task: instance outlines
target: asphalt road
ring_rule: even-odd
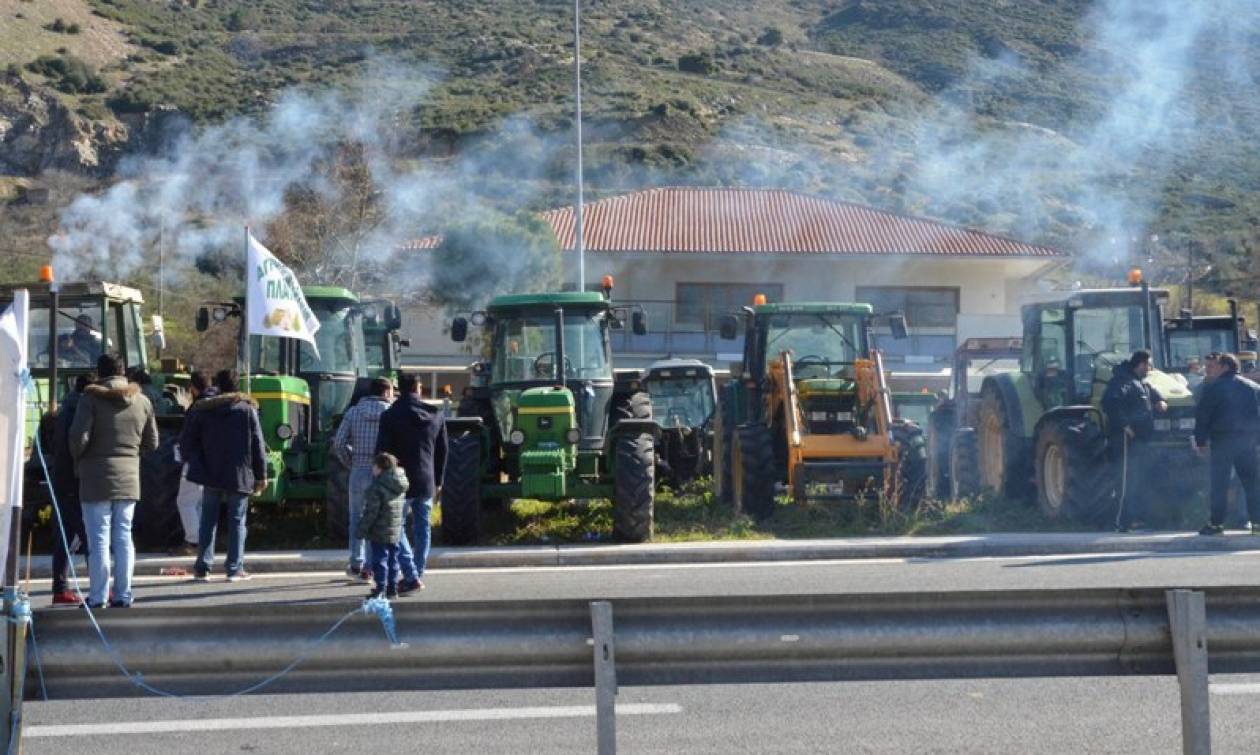
[[[406,600],[594,599],[651,596],[751,595],[943,591],[957,590],[1142,587],[1192,587],[1260,585],[1260,551],[1219,553],[1156,553],[1144,552],[1001,558],[936,559],[859,559],[844,561],[818,561],[470,569],[435,570],[426,575],[427,590]],[[136,607],[337,600],[352,601],[367,595],[368,584],[351,581],[338,571],[306,574],[259,574],[251,582],[228,584],[221,576],[208,583],[194,583],[187,577],[139,577],[135,589]],[[32,582],[33,605],[38,611],[49,605],[47,580]]]
[[[1175,753],[1180,751],[1178,693],[1173,677],[920,681],[627,688],[619,695],[618,744],[623,753],[839,752],[888,753]],[[208,702],[123,699],[27,704],[25,753],[136,755],[181,752],[319,753],[362,752],[589,753],[596,749],[592,690],[544,689],[260,696]],[[1253,723],[1260,694],[1260,677],[1213,677],[1213,742],[1215,753],[1260,753],[1260,728]]]

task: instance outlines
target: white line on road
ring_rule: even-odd
[[[65,737],[140,734],[155,734],[211,731],[325,727],[472,721],[494,721],[594,717],[597,713],[595,706],[551,706],[543,707],[500,708],[329,715],[317,715],[175,720],[29,726],[24,733],[26,737]],[[657,715],[678,714],[682,712],[680,704],[627,704],[615,706],[617,715]]]
[[[1214,683],[1210,685],[1210,693],[1218,695],[1251,695],[1260,694],[1260,683]]]

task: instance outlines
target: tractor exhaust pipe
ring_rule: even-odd
[[[565,370],[564,313],[562,308],[558,307],[554,310],[555,318],[555,379],[557,387],[563,387],[565,384]]]

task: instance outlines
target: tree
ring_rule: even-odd
[[[514,215],[483,214],[449,228],[442,244],[432,255],[430,297],[433,302],[451,309],[469,309],[484,305],[489,298],[497,294],[538,292],[558,288],[561,276],[560,249],[549,224],[532,214],[519,213]]]

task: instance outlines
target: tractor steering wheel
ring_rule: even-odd
[[[802,370],[808,367],[821,368],[829,377],[829,371],[827,361],[820,356],[814,355],[807,355],[795,360],[795,369]]]
[[[554,376],[555,372],[555,351],[547,351],[539,354],[534,361],[533,366],[535,377],[540,378],[550,378]],[[569,358],[565,355],[564,362],[564,373],[566,377],[573,372],[573,366]]]

